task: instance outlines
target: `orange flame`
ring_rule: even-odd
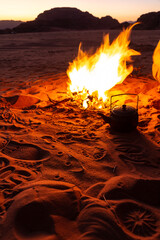
[[[84,108],[88,108],[87,101],[87,96],[96,97],[97,101],[100,101],[104,103],[107,99],[107,91],[118,83],[122,83],[127,76],[133,71],[133,65],[127,66],[126,62],[131,62],[131,55],[140,55],[140,53],[128,47],[130,42],[129,38],[132,29],[135,24],[134,24],[121,32],[117,38],[110,44],[109,40],[109,36],[108,34],[104,37],[104,41],[94,54],[90,56],[88,53],[84,52],[81,48],[81,44],[80,44],[77,58],[73,62],[69,64],[69,67],[67,71],[67,74],[70,80],[69,84],[69,88],[72,93],[77,91],[77,93],[81,92],[81,97],[83,94],[83,104]],[[100,109],[103,106],[99,106]]]
[[[153,59],[152,72],[154,78],[160,82],[160,41],[159,41],[154,51],[153,55]]]

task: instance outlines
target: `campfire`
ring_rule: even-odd
[[[108,103],[109,98],[108,91],[116,85],[122,83],[126,78],[133,70],[133,66],[131,63],[131,56],[136,55],[140,55],[140,53],[134,50],[129,48],[130,41],[129,39],[132,28],[138,23],[136,23],[121,32],[117,38],[110,44],[109,38],[109,34],[105,35],[103,42],[94,54],[90,55],[90,54],[82,50],[82,45],[80,42],[79,48],[78,55],[74,61],[70,63],[67,72],[70,82],[69,80],[68,90],[72,95],[73,99],[78,100],[81,104],[83,108],[90,108],[101,109],[105,108]]]
[[[159,41],[156,48],[155,49],[154,53],[153,54],[153,59],[152,72],[153,76],[156,80],[160,82],[160,41]]]

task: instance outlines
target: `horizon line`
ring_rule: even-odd
[[[137,20],[138,19],[131,20],[133,19],[127,20],[123,20],[121,22],[118,18],[114,17],[110,14],[102,15],[101,16],[95,15],[92,13],[86,10],[83,10],[79,8],[75,7],[56,7],[48,9],[47,9],[42,12],[39,13],[35,16],[37,17],[32,18],[27,18],[25,17],[19,18],[17,20],[16,16],[15,18],[8,19],[10,18],[0,18],[0,21],[19,21],[24,22],[33,21],[37,18],[38,15],[55,8],[74,8],[79,10],[83,12],[87,12],[95,17],[99,18],[99,19],[104,17],[109,16],[113,18],[114,19],[118,20],[119,23],[128,22],[136,22]],[[142,16],[141,15],[149,13],[150,12],[145,12],[147,13],[143,13],[140,15],[138,16]],[[153,12],[157,12],[155,11],[150,11]]]
[[[140,16],[144,14],[156,12],[160,12],[158,11],[151,11],[140,14],[138,18],[133,20],[132,19],[128,20],[124,19],[126,20],[121,20],[120,22],[119,18],[114,17],[110,14],[102,15],[100,16],[95,14],[95,15],[92,13],[86,10],[83,10],[79,8],[75,7],[53,7],[53,8],[42,10],[44,11],[39,13],[33,18],[27,18],[23,17],[25,18],[22,17],[20,20],[18,17],[18,20],[15,16],[15,18],[8,19],[10,18],[0,18],[0,21],[17,21],[26,22],[33,21],[39,16],[37,15],[43,14],[45,11],[49,11],[53,9],[60,8],[74,8],[80,10],[82,12],[87,12],[95,17],[99,18],[100,19],[104,17],[109,16],[113,18],[114,19],[115,19],[121,24],[125,22],[131,23],[135,23]]]

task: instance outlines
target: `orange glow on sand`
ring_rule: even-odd
[[[133,70],[133,66],[131,65],[127,66],[127,62],[131,62],[131,55],[138,55],[141,53],[129,48],[131,29],[136,25],[134,24],[121,32],[117,38],[110,44],[108,34],[104,37],[104,41],[101,45],[93,55],[89,55],[87,52],[83,52],[80,44],[77,58],[73,62],[69,64],[69,67],[67,71],[67,74],[70,80],[69,83],[69,89],[73,94],[75,91],[82,101],[83,108],[92,107],[99,108],[103,108],[108,98],[107,96],[107,92],[118,83],[122,83],[126,78]],[[88,101],[91,97],[93,101]]]

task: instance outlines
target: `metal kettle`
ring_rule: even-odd
[[[101,114],[101,115],[105,121],[106,122],[110,124],[111,128],[112,129],[118,131],[124,132],[128,132],[133,130],[136,129],[136,128],[138,124],[138,104],[139,98],[137,94],[134,94],[126,93],[124,94],[112,95],[110,99],[110,113],[109,117],[105,116]],[[113,107],[113,98],[118,96],[122,96],[123,95],[133,95],[137,97],[137,99],[136,108],[133,107],[125,104],[118,106]]]

